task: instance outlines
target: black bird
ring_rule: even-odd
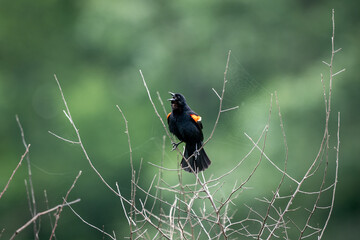
[[[170,132],[174,134],[180,141],[179,143],[173,143],[173,150],[177,148],[177,146],[183,142],[186,142],[184,154],[185,159],[183,158],[181,162],[181,166],[185,171],[198,173],[197,172],[203,171],[208,168],[211,162],[203,148],[199,151],[203,143],[204,136],[203,138],[202,128],[201,117],[190,108],[187,104],[185,98],[182,94],[177,93],[175,94],[170,92],[173,98],[168,99],[171,103],[172,112],[167,115],[167,119],[169,127]],[[191,158],[188,157],[194,154]]]

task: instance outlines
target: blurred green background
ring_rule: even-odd
[[[325,115],[320,72],[328,79],[328,69],[321,61],[329,61],[331,53],[331,8],[335,9],[336,29],[335,46],[344,48],[335,58],[335,71],[346,68],[345,72],[335,77],[332,104],[329,183],[333,179],[337,112],[341,111],[341,137],[339,181],[334,210],[324,239],[358,239],[360,219],[360,194],[358,190],[360,165],[359,158],[360,114],[359,75],[360,5],[357,1],[227,1],[148,1],[92,0],[88,1],[50,0],[46,1],[2,0],[0,6],[0,187],[1,191],[24,151],[19,130],[14,116],[18,114],[23,126],[27,142],[31,144],[30,155],[38,211],[46,209],[43,191],[47,190],[50,207],[61,202],[79,170],[84,171],[68,200],[82,198],[81,202],[73,206],[87,221],[110,232],[114,229],[120,239],[127,236],[128,228],[119,201],[100,181],[90,167],[78,146],[63,142],[48,133],[49,130],[63,137],[75,140],[75,134],[62,111],[64,107],[53,74],[60,80],[73,117],[79,129],[85,146],[94,164],[112,186],[117,180],[123,193],[129,197],[130,185],[129,153],[123,119],[115,106],[119,104],[128,119],[136,169],[143,158],[141,184],[147,187],[157,169],[147,163],[160,164],[162,153],[162,137],[165,133],[150,104],[139,73],[142,70],[160,113],[164,113],[156,97],[157,90],[165,101],[168,97],[168,91],[184,93],[191,107],[203,117],[205,139],[210,134],[218,111],[218,100],[211,88],[221,89],[228,49],[232,50],[228,78],[229,82],[224,102],[225,107],[239,106],[238,110],[223,114],[213,139],[206,147],[213,164],[205,174],[218,176],[230,169],[251,149],[251,142],[243,135],[244,131],[254,138],[258,137],[266,124],[271,93],[278,92],[289,148],[289,173],[299,178],[317,153],[323,133]],[[16,174],[7,191],[0,201],[0,230],[6,228],[1,238],[6,239],[30,218],[24,181],[27,177],[27,164],[23,164]],[[253,188],[236,200],[240,207],[243,201],[251,205],[253,198],[271,194],[269,187],[277,184],[281,176],[264,161],[249,186]],[[64,209],[56,232],[58,239],[100,239],[102,235],[84,224],[67,209]],[[284,163],[284,148],[277,113],[273,111],[266,152],[280,167]],[[171,168],[177,168],[176,152],[170,152],[171,144],[167,139],[164,166]],[[44,217],[41,224],[40,238],[48,238],[50,231],[48,219]],[[32,227],[19,234],[18,239],[33,239]],[[244,165],[239,172],[239,180],[244,180],[251,169]],[[170,172],[163,176],[172,184],[177,183],[177,177]],[[232,188],[230,180],[224,191]],[[318,222],[323,225],[326,214]]]

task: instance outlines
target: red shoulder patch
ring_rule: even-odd
[[[167,120],[171,114],[170,112],[167,116]]]
[[[201,117],[197,115],[193,114],[189,115],[192,117],[195,122],[201,121]]]

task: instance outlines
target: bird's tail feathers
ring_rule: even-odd
[[[200,143],[194,144],[186,144],[184,153],[184,157],[181,162],[181,166],[185,171],[198,173],[197,172],[203,171],[208,168],[211,163],[203,147],[200,151],[196,150],[199,149],[202,145],[201,141]],[[189,157],[194,153],[195,151],[194,157],[193,155],[190,159]]]

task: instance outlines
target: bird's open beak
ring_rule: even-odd
[[[175,94],[171,92],[168,92],[171,94],[172,98],[166,100],[171,101],[175,101],[176,99],[175,98]]]

